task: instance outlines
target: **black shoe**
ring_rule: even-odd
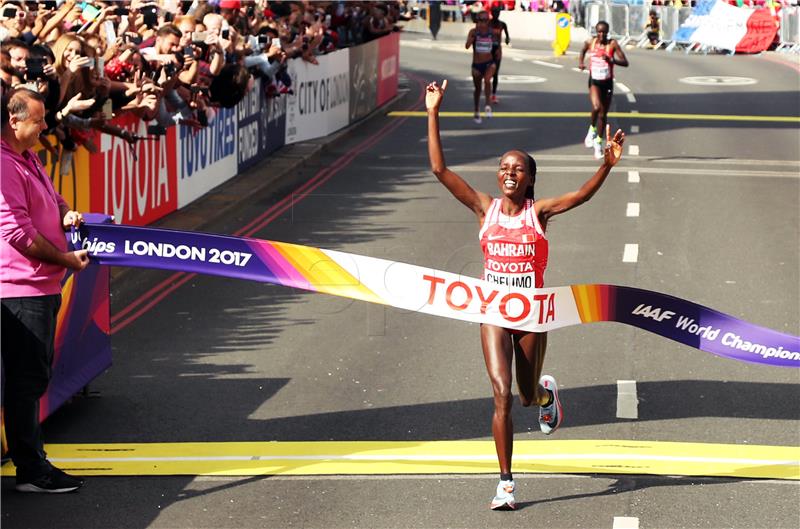
[[[75,491],[83,485],[84,481],[83,479],[69,475],[57,468],[53,467],[50,471],[32,480],[18,479],[16,486],[16,491],[26,492],[49,493],[63,493]]]

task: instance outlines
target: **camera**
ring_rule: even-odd
[[[46,77],[43,70],[45,62],[45,59],[41,58],[29,58],[25,60],[26,66],[26,80],[31,81],[39,79],[45,79]]]
[[[143,15],[143,22],[147,27],[152,28],[156,26],[158,22],[158,10],[157,6],[151,5],[140,8]]]
[[[221,38],[226,40],[229,39],[229,33],[230,33],[228,29],[223,29],[221,33]]]
[[[115,15],[118,16],[128,16],[129,14],[129,9],[125,7],[117,7],[115,10]]]
[[[124,38],[125,42],[128,43],[133,44],[138,46],[143,40],[141,36],[137,34],[125,33]]]
[[[204,43],[207,38],[207,32],[203,31],[197,31],[192,33],[192,41],[196,43]]]
[[[194,57],[194,48],[190,45],[183,47],[183,55],[186,57]]]

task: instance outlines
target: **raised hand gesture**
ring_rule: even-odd
[[[623,147],[625,136],[624,132],[620,129],[617,130],[612,138],[610,135],[610,125],[606,124],[606,145],[604,155],[604,159],[605,163],[612,166],[616,165],[621,158],[622,157]]]
[[[441,87],[438,86],[436,82],[429,83],[426,88],[425,102],[427,110],[434,110],[438,111],[440,105],[447,87],[448,81],[444,80]]]

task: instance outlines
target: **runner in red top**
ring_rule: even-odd
[[[545,233],[549,219],[589,200],[601,186],[612,168],[621,159],[624,134],[620,129],[610,138],[610,127],[606,128],[607,142],[601,167],[580,188],[557,197],[534,199],[536,168],[535,160],[525,152],[513,149],[501,157],[496,179],[501,196],[497,199],[474,189],[461,177],[446,166],[440,138],[439,110],[447,85],[445,80],[440,88],[435,81],[426,87],[426,106],[428,114],[428,149],[432,171],[453,196],[474,212],[481,227],[480,236],[485,255],[485,279],[504,285],[541,287],[547,262],[548,244]],[[542,432],[549,435],[560,425],[562,414],[556,383],[552,376],[541,375],[548,334],[512,330],[483,323],[480,330],[483,353],[494,396],[494,410],[492,428],[500,469],[500,479],[495,497],[490,505],[491,509],[515,509],[514,486],[511,465],[513,444],[512,403],[512,359],[516,364],[516,378],[520,401],[523,406],[540,405],[539,421]]]
[[[543,229],[535,213],[534,200],[526,199],[522,211],[513,217],[502,213],[502,199],[493,199],[485,215],[479,238],[484,254],[484,279],[499,285],[521,288],[540,288],[544,286],[544,276],[548,255],[548,242]]]
[[[585,70],[585,56],[589,53],[589,95],[592,106],[590,127],[585,138],[585,146],[594,149],[594,155],[597,160],[603,157],[601,138],[597,131],[604,131],[607,123],[607,116],[613,95],[614,64],[625,67],[629,65],[627,58],[617,41],[608,37],[609,29],[608,23],[600,20],[595,27],[597,36],[586,41],[580,53],[579,66],[581,70]]]

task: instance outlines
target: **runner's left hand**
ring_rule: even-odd
[[[610,125],[606,124],[606,144],[604,156],[604,162],[612,166],[616,165],[621,158],[622,157],[623,147],[625,136],[624,132],[620,129],[617,130],[612,138],[610,135]]]

